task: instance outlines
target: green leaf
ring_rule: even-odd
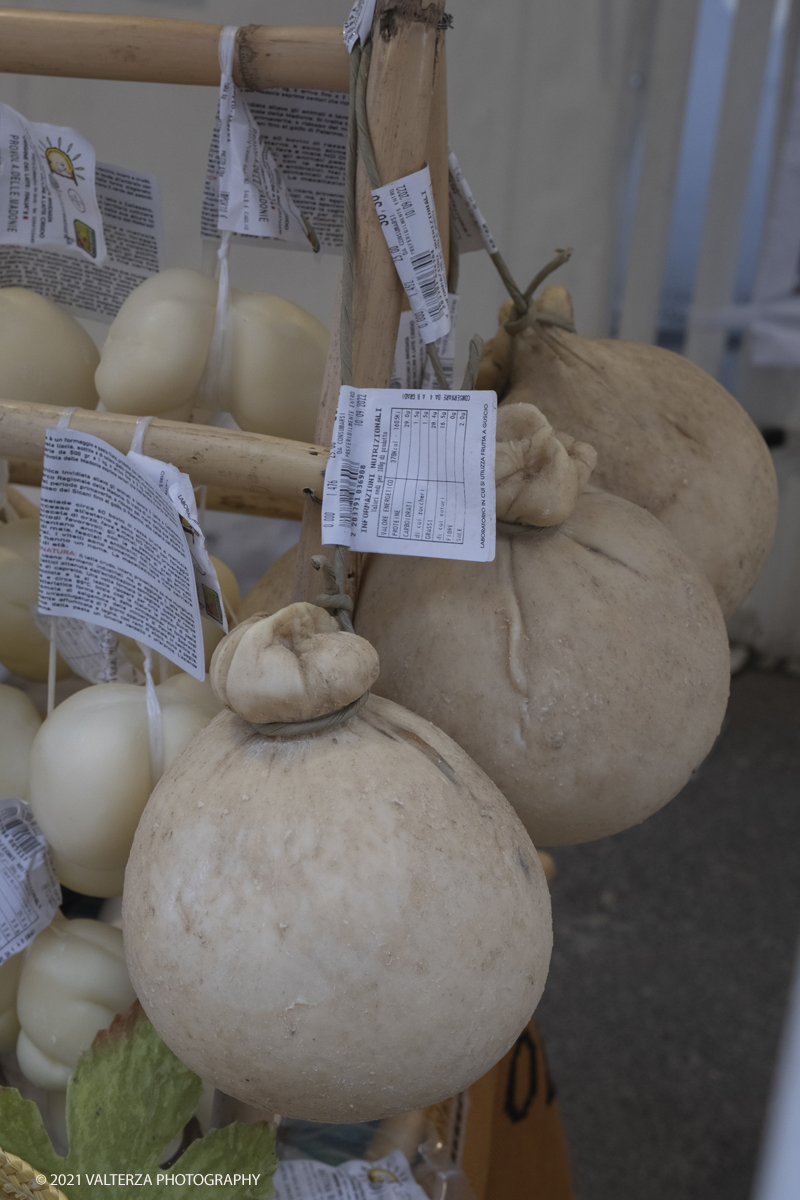
[[[180,1134],[197,1105],[203,1083],[163,1043],[137,1002],[96,1037],[90,1050],[80,1060],[67,1090],[68,1158],[62,1160],[53,1150],[36,1105],[11,1088],[0,1088],[0,1146],[48,1176],[80,1177],[80,1183],[58,1184],[69,1200],[207,1200],[270,1200],[274,1193],[272,1178],[277,1163],[274,1136],[265,1125],[232,1124],[193,1142],[168,1174],[157,1166],[171,1140]],[[190,1182],[167,1183],[167,1177],[194,1176]],[[221,1176],[220,1183],[195,1180],[199,1176]],[[111,1180],[110,1176],[130,1175],[130,1182]],[[258,1175],[257,1183],[244,1183],[241,1177]]]
[[[24,1100],[16,1088],[0,1087],[0,1148],[16,1155],[38,1170],[49,1175],[64,1170],[64,1160],[55,1153],[42,1121],[38,1107],[32,1100]]]
[[[258,1200],[269,1200],[275,1194],[272,1179],[277,1164],[274,1136],[265,1124],[244,1124],[236,1122],[224,1128],[210,1131],[205,1137],[191,1144],[172,1169],[173,1176],[189,1175],[220,1178],[220,1182],[195,1182],[190,1185],[168,1185],[156,1194],[159,1200],[189,1200]],[[241,1176],[252,1178],[250,1183],[242,1183]]]
[[[117,1016],[111,1026],[97,1035],[90,1050],[81,1057],[67,1092],[67,1127],[70,1138],[66,1172],[117,1173],[134,1168],[139,1172],[155,1171],[168,1143],[180,1133],[197,1106],[202,1087],[201,1080],[167,1048],[137,1002],[127,1012]]]

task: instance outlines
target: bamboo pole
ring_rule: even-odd
[[[253,433],[154,419],[147,428],[144,438],[144,453],[168,462],[189,475],[195,485],[204,484],[234,496],[244,494],[277,502],[269,515],[287,515],[279,509],[288,500],[295,508],[305,489],[321,490],[328,453],[323,447]],[[0,457],[42,462],[46,431],[56,425],[63,410],[56,406],[0,400]],[[137,417],[78,409],[71,417],[70,428],[96,436],[124,454],[129,450]],[[23,482],[16,473],[12,472],[15,482]]]
[[[367,92],[367,111],[377,168],[383,182],[390,182],[421,169],[426,164],[440,23],[445,0],[377,0],[373,26],[373,50]],[[361,387],[388,387],[391,377],[403,290],[376,215],[366,171],[359,158],[356,185],[356,235],[353,326],[353,362],[355,383]],[[320,505],[306,501],[299,547],[294,594],[296,599],[306,599],[319,592],[319,581],[310,560],[321,548]],[[330,446],[340,385],[337,314],[327,364],[315,436],[319,445]],[[350,587],[357,587],[357,578],[352,573]]]
[[[220,75],[217,49],[222,25],[164,18],[28,10],[1,8],[0,13],[0,71],[36,75],[218,86]],[[234,58],[234,82],[243,89],[255,91],[276,87],[309,88],[337,91],[349,90],[349,66],[340,26],[249,26],[239,29]]]

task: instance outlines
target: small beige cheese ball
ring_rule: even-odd
[[[99,353],[92,339],[76,319],[49,300],[28,289],[16,287],[0,288],[0,396],[5,399],[41,404],[71,406],[94,409],[97,403],[94,375],[99,359]]]
[[[115,1015],[126,1010],[136,998],[125,964],[122,935],[119,930],[99,921],[84,919],[67,921],[59,911],[51,924],[36,937],[24,957],[17,998],[17,1012],[21,1029],[17,1042],[17,1056],[20,1068],[28,1080],[47,1091],[64,1091],[82,1053],[90,1047],[97,1032],[109,1026]]]
[[[17,1013],[17,993],[24,955],[20,953],[12,956],[0,965],[0,1054],[12,1051],[16,1044],[20,1028]]]
[[[39,517],[28,517],[0,526],[0,662],[14,673],[32,682],[45,682],[48,676],[49,642],[37,626],[31,611],[38,603],[39,559]],[[70,668],[58,657],[56,679],[65,679],[71,675]]]
[[[0,684],[0,800],[13,798],[28,799],[30,749],[41,724],[41,719],[33,703],[20,689]]]
[[[68,698],[44,721],[31,749],[30,803],[38,823],[50,845],[60,882],[87,895],[109,897],[121,894],[126,862],[135,830],[151,790],[150,758],[145,688],[122,683],[93,685]],[[207,681],[202,683],[181,672],[155,688],[161,705],[165,769],[220,709]]]
[[[96,374],[97,389],[107,409],[116,412],[165,415],[178,408],[182,417],[201,401],[199,391],[212,339],[216,314],[217,282],[194,270],[175,268],[160,273],[145,281],[127,298],[111,326]],[[328,330],[317,318],[280,297],[231,289],[229,316],[230,375],[220,407],[227,403],[235,420],[244,430],[312,442],[329,336]]]

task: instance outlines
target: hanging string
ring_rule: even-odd
[[[350,614],[353,610],[353,601],[345,592],[345,574],[347,546],[335,546],[335,564],[333,568],[325,555],[316,555],[312,557],[312,564],[315,570],[321,570],[325,581],[325,592],[315,598],[312,603],[327,610],[337,617],[344,631],[350,633],[354,632]]]
[[[51,615],[49,623],[49,643],[47,693],[47,716],[51,715],[55,706],[55,690],[57,666],[57,619],[56,615]],[[63,409],[56,424],[56,429],[68,429],[73,415],[77,410],[76,405]]]
[[[134,431],[129,450],[129,452],[144,455],[143,442],[147,430],[154,418],[152,414],[138,419]]]
[[[136,641],[144,657],[144,663],[147,717],[148,721],[148,738],[150,765],[151,788],[155,787],[163,773],[164,746],[162,714],[153,676],[153,649],[146,644]]]

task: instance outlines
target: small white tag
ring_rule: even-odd
[[[205,675],[203,638],[193,564],[182,521],[171,500],[124,456],[97,437],[67,429],[49,429],[46,436],[40,526],[39,613],[78,618],[140,640],[201,681]]]
[[[494,392],[409,391],[341,387],[330,459],[325,477],[322,518],[322,544],[345,544],[354,550],[489,562],[495,554],[495,494],[494,471],[497,398]]]
[[[40,931],[50,924],[61,902],[61,892],[48,846],[28,804],[18,799],[0,800],[0,964],[26,948]]]
[[[199,521],[193,487],[189,476],[179,471],[175,466],[130,450],[126,456],[128,461],[155,484],[158,489],[170,499],[180,519],[191,557],[200,612],[216,623],[227,633],[228,629],[222,594],[214,566],[206,550],[205,539]]]
[[[97,263],[104,262],[106,251],[102,223],[95,193],[95,154],[90,142],[71,128],[30,122],[8,105],[0,102],[0,243],[24,246],[56,245],[65,250],[73,250]]]
[[[451,151],[448,156],[449,166],[449,211],[460,253],[486,249],[490,255],[496,253],[498,248],[459,165],[456,155]]]
[[[372,28],[375,5],[375,0],[356,0],[343,28],[343,36],[348,52],[351,52],[355,44],[359,39],[363,47]]]
[[[110,629],[73,618],[59,617],[55,619],[55,641],[58,654],[78,676],[94,684],[116,682],[139,684],[144,683],[144,676],[129,661],[118,641],[117,635]],[[52,618],[44,616],[34,611],[34,620],[44,636],[50,639]]]
[[[240,93],[239,98],[257,125],[260,137],[267,144],[281,174],[289,197],[312,225],[322,250],[335,251],[341,250],[344,200],[344,178],[349,100],[348,94],[310,89],[281,88],[255,93]],[[218,224],[220,175],[219,123],[215,127],[209,152],[201,221],[201,237],[219,240]],[[309,241],[288,243],[279,239],[261,237],[253,244],[311,250]],[[237,232],[236,238],[248,236]]]
[[[402,1151],[396,1150],[390,1155],[375,1162],[351,1160],[336,1168],[312,1159],[290,1159],[280,1162],[273,1178],[276,1200],[352,1200],[425,1200],[426,1194],[414,1179],[409,1165]]]
[[[266,145],[262,142],[258,126],[249,110],[244,93],[235,87],[229,70],[222,69],[216,133],[218,145],[219,171],[218,212],[217,226],[219,230],[305,243],[310,241],[302,216],[287,191],[283,175]]]
[[[161,207],[157,179],[152,176],[103,163],[96,163],[95,188],[107,246],[106,260],[100,266],[86,257],[50,249],[0,245],[0,287],[25,287],[83,317],[108,323],[113,320],[122,304],[139,284],[163,268],[164,263]]]
[[[436,389],[438,385],[433,368],[426,350],[426,345],[419,331],[414,314],[409,311],[401,311],[391,382],[389,386],[406,390],[419,388]],[[449,332],[435,342],[448,386],[452,388],[455,351],[455,334],[459,300],[458,295],[448,294],[448,301],[451,323]]]
[[[425,343],[435,341],[449,332],[450,324],[446,271],[440,241],[429,168],[425,166],[422,170],[374,190],[372,194],[379,220],[391,254]]]

